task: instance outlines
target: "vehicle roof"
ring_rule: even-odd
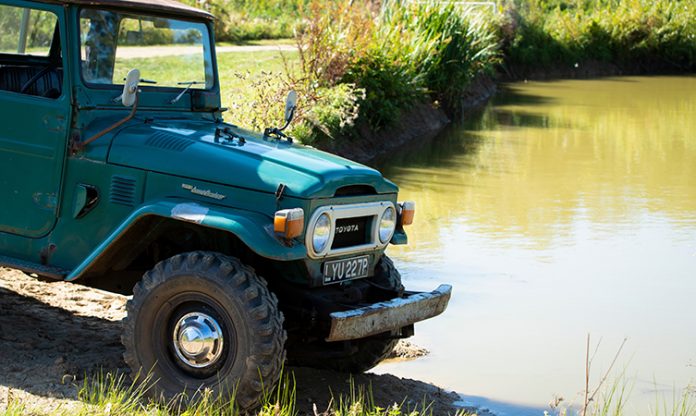
[[[212,15],[206,11],[192,7],[174,0],[38,0],[41,2],[48,3],[71,4],[87,6],[108,7],[113,7],[125,9],[130,9],[134,11],[161,12],[186,17],[192,17],[209,19],[213,19]]]

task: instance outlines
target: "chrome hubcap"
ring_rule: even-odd
[[[223,349],[223,334],[220,326],[216,320],[211,316],[201,312],[189,313],[180,318],[174,329],[173,338],[174,349],[178,358],[188,365],[195,368],[205,368],[214,364],[220,359]]]

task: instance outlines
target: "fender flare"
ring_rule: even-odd
[[[97,262],[128,230],[132,226],[144,217],[151,216],[156,216],[173,219],[178,221],[194,223],[204,227],[214,228],[232,233],[257,254],[263,257],[275,260],[286,261],[299,260],[308,257],[304,244],[296,242],[291,245],[286,243],[274,236],[272,228],[272,219],[260,213],[196,202],[171,200],[164,200],[143,205],[133,212],[81,263],[64,279],[68,281],[73,281],[78,279],[90,270],[91,266]]]

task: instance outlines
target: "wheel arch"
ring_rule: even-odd
[[[277,261],[288,261],[302,259],[307,255],[303,244],[288,245],[274,235],[272,228],[272,219],[259,213],[212,205],[168,200],[142,206],[135,211],[112,232],[65,280],[71,281],[80,280],[91,286],[127,294],[142,274],[130,277],[126,271],[136,262],[142,263],[138,272],[149,269],[159,261],[170,256],[193,250],[212,250],[242,258],[255,256]],[[179,243],[177,247],[162,247],[166,242]],[[142,257],[152,257],[148,262]],[[123,287],[117,287],[120,282]]]

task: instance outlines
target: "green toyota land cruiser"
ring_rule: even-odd
[[[155,393],[169,396],[205,387],[221,393],[235,389],[238,405],[249,409],[259,402],[262,382],[267,386],[277,382],[283,362],[357,372],[372,368],[389,353],[398,339],[412,335],[414,323],[440,314],[447,307],[452,287],[444,285],[429,293],[406,292],[391,260],[383,254],[388,244],[407,244],[404,228],[414,220],[414,202],[397,202],[397,187],[371,168],[293,142],[280,128],[270,128],[261,134],[241,129],[223,119],[213,36],[213,18],[209,13],[168,0],[0,0],[0,264],[48,279],[66,280],[131,296],[123,326],[124,356],[134,375],[152,374]],[[286,103],[286,125],[291,121],[296,102],[293,92]],[[226,113],[227,120],[234,122],[234,113]]]

